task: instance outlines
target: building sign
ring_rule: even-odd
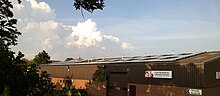
[[[187,90],[188,94],[193,95],[202,95],[202,90],[200,89],[189,89]]]
[[[220,72],[216,72],[216,79],[220,79]]]
[[[148,70],[150,71],[145,71],[145,77],[148,78],[166,78],[171,79],[172,77],[172,71],[156,71]]]

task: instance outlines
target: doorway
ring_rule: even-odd
[[[127,72],[111,72],[109,77],[108,80],[108,95],[111,96],[127,96]]]
[[[130,85],[129,88],[130,96],[136,96],[136,86],[132,85]]]

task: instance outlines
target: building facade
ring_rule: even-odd
[[[156,55],[142,56],[126,57],[112,58],[105,58],[89,60],[85,60],[74,62],[62,62],[54,64],[46,64],[41,66],[41,71],[46,71],[51,74],[52,80],[55,84],[59,84],[64,86],[66,82],[69,82],[78,88],[86,88],[85,83],[91,81],[94,73],[97,69],[97,66],[101,66],[109,73],[106,77],[106,82],[90,93],[96,96],[152,96],[194,96],[192,95],[201,96],[216,96],[220,91],[220,51],[214,51],[212,52],[191,53],[175,54]],[[95,90],[102,90],[102,92],[96,93]]]

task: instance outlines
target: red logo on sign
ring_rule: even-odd
[[[145,71],[145,77],[149,78],[153,78],[153,75],[151,71]]]

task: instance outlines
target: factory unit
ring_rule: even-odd
[[[96,93],[95,90],[92,94],[95,96],[102,96],[104,93],[104,96],[178,96],[194,96],[192,95],[201,96],[216,96],[220,91],[220,51],[211,51],[213,52],[190,53],[174,54],[154,55],[138,56],[128,57],[124,56],[116,58],[104,58],[89,60],[85,60],[66,62],[54,63],[42,65],[40,66],[42,71],[46,71],[51,74],[52,80],[55,84],[62,86],[66,83],[71,83],[77,88],[86,88],[85,83],[91,81],[94,73],[97,69],[98,66],[102,66],[108,73],[106,76],[106,82],[100,87],[96,90],[103,91]]]

